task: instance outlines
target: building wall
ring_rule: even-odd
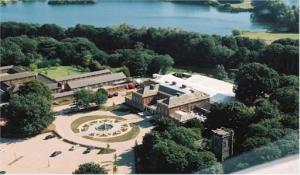
[[[233,155],[233,137],[234,137],[233,133],[223,136],[224,135],[219,135],[215,133],[213,133],[212,136],[212,150],[216,156],[218,160],[222,161],[228,158]]]
[[[159,116],[171,116],[169,115],[176,113],[174,112],[180,110],[186,112],[191,112],[196,106],[201,105],[205,103],[208,103],[209,101],[209,99],[203,99],[205,100],[201,100],[196,102],[183,105],[170,108],[169,109],[166,105],[160,104],[159,104],[157,108],[157,112]]]
[[[4,81],[7,82],[12,86],[14,86],[25,83],[29,81],[37,79],[36,78],[36,76],[30,76],[32,77],[28,77],[16,79],[8,81]]]

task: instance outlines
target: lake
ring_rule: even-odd
[[[48,5],[47,1],[21,2],[14,4],[9,4],[5,6],[0,6],[1,21],[7,21],[28,22],[44,24],[45,23],[54,23],[65,27],[69,27],[78,24],[87,24],[104,27],[105,26],[111,26],[125,23],[137,27],[148,26],[159,27],[174,27],[183,29],[189,31],[198,32],[208,34],[217,34],[224,35],[231,34],[232,29],[251,30],[266,30],[267,26],[257,23],[251,21],[251,13],[247,12],[236,13],[220,12],[216,8],[197,4],[176,3],[170,2],[150,0],[98,0],[97,4],[79,5],[81,4],[71,5]],[[288,0],[293,2],[294,0]]]

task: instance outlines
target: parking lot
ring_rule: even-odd
[[[43,139],[50,133],[46,134],[42,134],[27,140],[12,140],[2,139],[0,145],[0,153],[1,157],[0,162],[0,170],[4,170],[8,173],[70,173],[74,171],[78,166],[80,164],[88,162],[94,162],[99,163],[105,166],[110,170],[112,165],[111,162],[114,154],[98,154],[98,150],[91,150],[91,152],[86,154],[82,153],[87,149],[83,147],[76,147],[74,151],[69,151],[72,145],[61,140],[56,137],[46,140]],[[62,153],[54,157],[49,156],[55,151],[61,151]]]

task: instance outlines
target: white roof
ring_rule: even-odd
[[[191,78],[183,79],[175,76],[171,74],[166,74],[168,75],[161,75],[154,79],[155,82],[165,84],[167,80],[167,82],[171,82],[175,81],[177,85],[182,85],[182,84],[186,85],[186,86],[197,90],[208,94],[211,96],[211,102],[222,102],[229,101],[233,99],[235,95],[233,91],[234,84],[230,83],[216,79],[201,75],[195,74],[190,77]]]

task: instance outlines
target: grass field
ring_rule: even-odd
[[[55,67],[45,68],[37,69],[36,72],[38,72],[47,76],[54,79],[58,79],[62,77],[84,73],[84,71],[78,68],[71,66],[57,66]]]
[[[297,33],[280,33],[262,32],[256,32],[242,31],[240,36],[247,37],[253,39],[260,39],[265,41],[269,44],[276,40],[280,39],[289,38],[297,40],[299,40],[299,34]]]
[[[244,0],[244,2],[240,3],[232,3],[231,6],[233,8],[248,9],[253,9],[253,7],[251,3],[251,0]]]

